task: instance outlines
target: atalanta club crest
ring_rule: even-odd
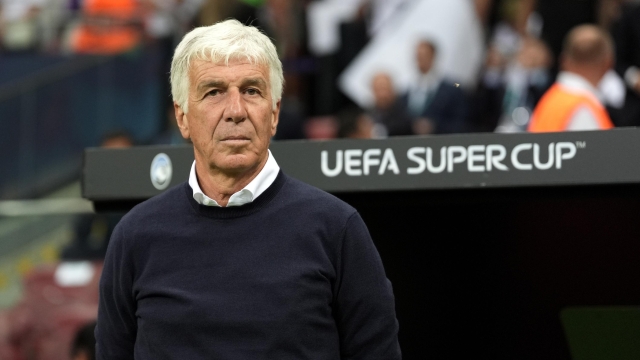
[[[172,175],[172,164],[170,158],[164,153],[158,153],[154,158],[151,164],[150,173],[151,182],[155,188],[159,190],[163,190],[167,188],[171,181]]]

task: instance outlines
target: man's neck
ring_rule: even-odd
[[[204,160],[200,160],[196,158],[196,174],[199,186],[204,194],[218,203],[221,207],[226,207],[231,196],[245,187],[257,176],[264,167],[268,158],[266,157],[254,168],[236,172],[226,172],[219,169],[210,167],[208,162]]]
[[[604,76],[605,72],[599,70],[591,69],[587,67],[574,67],[570,67],[563,70],[572,73],[581,77],[591,84],[594,88],[598,88],[600,82]]]

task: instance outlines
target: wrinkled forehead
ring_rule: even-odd
[[[198,78],[204,76],[214,76],[218,75],[214,69],[216,68],[220,70],[225,67],[230,68],[237,66],[247,65],[251,68],[254,69],[263,76],[265,81],[269,84],[269,67],[265,64],[259,63],[245,57],[241,57],[237,58],[232,58],[227,61],[226,59],[215,61],[210,58],[198,59],[192,59],[189,66],[189,71],[188,75],[191,82]]]
[[[266,57],[260,56],[257,54],[250,54],[242,52],[235,52],[221,53],[213,49],[209,49],[205,48],[192,54],[189,58],[189,63],[191,66],[195,62],[205,62],[212,63],[216,65],[225,65],[227,66],[240,63],[248,63],[254,65],[260,65],[268,67],[268,63]]]
[[[224,58],[214,58],[200,55],[196,57],[192,57],[189,62],[189,78],[191,79],[199,73],[206,70],[207,68],[216,67],[232,67],[240,65],[252,65],[265,76],[265,80],[269,81],[270,73],[269,68],[267,64],[250,57],[244,56],[236,56]]]

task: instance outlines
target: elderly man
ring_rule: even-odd
[[[354,209],[334,197],[285,175],[268,149],[270,138],[276,133],[283,83],[282,67],[271,41],[256,29],[230,19],[212,26],[198,28],[186,35],[176,49],[171,69],[171,82],[177,120],[182,135],[193,142],[195,157],[189,180],[137,206],[125,216],[114,232],[106,257],[101,283],[97,331],[97,359],[190,359],[400,359],[393,293],[376,249],[360,216]]]
[[[528,128],[529,132],[551,132],[577,130],[590,130],[609,129],[613,127],[611,120],[599,97],[598,85],[608,70],[612,69],[613,61],[613,42],[608,34],[594,25],[583,25],[573,28],[566,37],[561,58],[561,71],[558,76],[556,82],[543,96],[534,110]]]

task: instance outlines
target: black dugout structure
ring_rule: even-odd
[[[272,143],[271,149],[283,172],[338,196],[358,209],[366,222],[394,287],[401,345],[405,359],[572,359],[560,316],[562,310],[586,307],[640,306],[640,129],[618,129],[609,131],[536,134],[478,134],[369,140],[300,141]],[[83,197],[93,201],[96,211],[123,210],[187,179],[193,157],[191,146],[173,147],[140,147],[129,149],[86,149],[83,173]]]

